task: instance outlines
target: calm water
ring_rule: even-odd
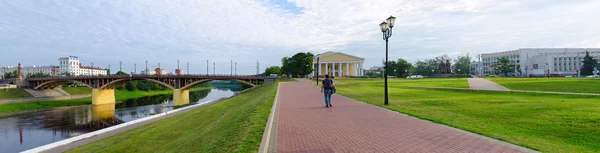
[[[14,115],[10,116],[0,117],[0,152],[18,152],[23,151],[54,142],[62,140],[97,130],[130,121],[167,111],[173,110],[172,95],[158,95],[126,100],[113,105],[99,106],[86,105],[82,106],[60,107],[46,110]],[[241,89],[226,89],[220,88],[200,91],[190,92],[190,100],[191,104],[200,103],[216,100],[233,96],[234,92]]]

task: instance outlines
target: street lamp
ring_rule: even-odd
[[[316,72],[317,70],[316,77],[316,83],[318,86],[319,80],[319,67],[320,69],[319,61],[320,57],[319,56],[320,54],[315,55],[317,56],[317,68]]]
[[[387,71],[384,71],[385,88],[384,91],[385,91],[384,104],[387,105],[388,103],[388,83],[387,78],[388,58],[388,43],[389,39],[392,35],[392,29],[394,25],[396,17],[390,16],[383,22],[379,25],[381,30],[383,34],[383,39],[385,40],[386,44],[386,53],[385,68],[383,68]]]

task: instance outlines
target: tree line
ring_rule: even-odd
[[[431,59],[418,60],[413,63],[411,63],[401,58],[394,60],[388,61],[388,67],[385,69],[385,61],[382,61],[381,66],[376,66],[377,72],[369,71],[365,73],[365,77],[383,77],[384,71],[388,71],[388,76],[405,77],[412,75],[432,76],[441,73],[438,68],[439,64],[442,62],[451,61],[452,65],[452,73],[456,74],[467,75],[472,73],[470,67],[472,59],[468,54],[453,59],[447,55],[438,56]],[[304,77],[313,72],[313,63],[314,55],[309,52],[301,52],[289,57],[284,57],[281,61],[283,66],[273,66],[266,68],[262,75],[268,76],[272,74],[281,75],[290,75],[293,77]],[[500,57],[497,64],[489,66],[488,69],[492,70],[492,74],[506,76],[513,76],[517,74],[521,74],[521,65],[519,64],[512,63],[508,57]],[[592,75],[595,67],[596,68],[600,69],[600,65],[598,65],[598,60],[591,57],[587,51],[583,61],[583,66],[581,69],[581,75]]]

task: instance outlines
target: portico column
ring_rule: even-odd
[[[353,63],[353,74],[354,76],[358,76],[358,67],[357,69],[358,64],[357,63]]]
[[[328,63],[325,63],[325,74],[329,74],[328,71]]]
[[[338,76],[341,76],[339,77],[343,76],[342,71],[342,64],[340,61],[338,69]]]
[[[349,73],[349,62],[346,62],[346,74],[345,72],[346,76],[347,76],[351,75]]]

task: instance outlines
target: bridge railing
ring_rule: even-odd
[[[173,74],[163,74],[159,75],[155,74],[132,74],[122,75],[112,74],[110,75],[91,75],[69,76],[54,76],[35,78],[27,78],[25,79],[32,80],[37,80],[58,79],[77,79],[98,78],[114,78],[135,77],[140,77],[151,76],[162,77],[160,76],[167,77],[171,76],[176,77],[221,77],[242,78],[266,78],[275,79],[280,77],[265,76],[263,75],[237,75],[215,74],[185,74],[181,75]]]
[[[61,76],[61,75],[45,77],[27,78],[24,79],[33,80],[39,80],[39,79],[43,80],[48,79],[77,79],[94,78],[116,78],[129,77],[129,75],[118,75],[115,74],[111,75],[89,75],[71,76]]]

